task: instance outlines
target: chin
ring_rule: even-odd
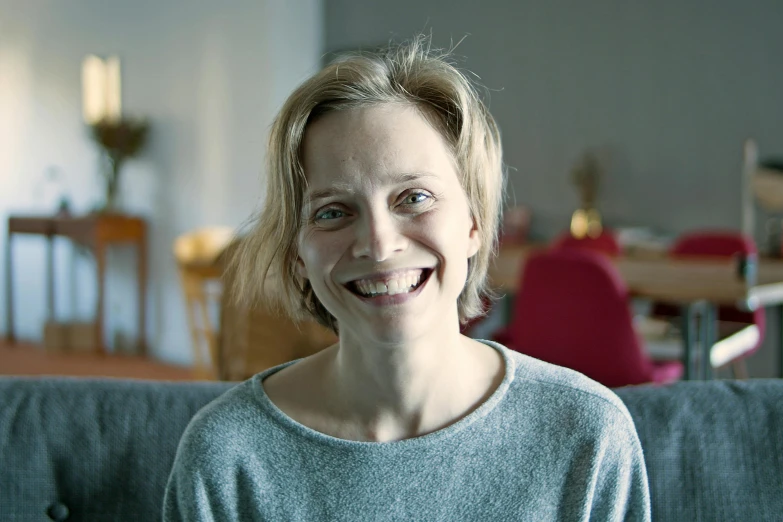
[[[384,344],[402,344],[408,342],[412,342],[427,336],[432,330],[420,321],[415,318],[409,318],[409,320],[402,320],[398,321],[392,320],[386,321],[382,324],[366,325],[364,332],[375,341]]]

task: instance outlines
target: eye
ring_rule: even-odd
[[[425,202],[431,198],[429,194],[422,192],[414,192],[407,195],[403,201],[403,204],[410,205],[417,205]]]
[[[317,212],[314,217],[314,221],[330,220],[334,220],[345,216],[344,212],[336,208],[327,208]]]

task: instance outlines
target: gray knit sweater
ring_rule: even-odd
[[[642,450],[632,420],[623,403],[611,391],[576,372],[538,361],[484,340],[504,355],[506,376],[494,394],[474,412],[447,428],[416,438],[390,442],[357,442],[327,436],[293,421],[271,403],[260,384],[263,378],[292,362],[265,371],[235,387],[202,409],[192,420],[181,439],[166,491],[163,517],[165,521],[461,521],[581,521],[650,520],[650,502]]]

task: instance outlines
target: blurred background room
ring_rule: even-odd
[[[165,379],[243,379],[272,365],[308,355],[334,341],[333,335],[316,324],[294,325],[260,306],[246,310],[226,300],[223,267],[248,218],[259,209],[264,193],[266,138],[272,119],[289,93],[307,76],[343,52],[367,50],[421,33],[431,34],[433,47],[454,49],[455,63],[474,74],[500,127],[507,166],[507,192],[500,255],[489,277],[503,298],[491,303],[487,317],[464,326],[465,334],[504,341],[511,348],[579,370],[609,386],[701,378],[779,378],[783,372],[781,222],[783,206],[783,70],[778,64],[783,42],[783,4],[775,0],[662,2],[505,0],[468,1],[248,0],[137,0],[0,0],[0,266],[0,373],[81,375]]]

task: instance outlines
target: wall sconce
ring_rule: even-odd
[[[146,119],[135,119],[122,116],[120,62],[118,57],[114,56],[104,59],[94,55],[89,55],[82,62],[82,75],[83,119],[89,129],[92,138],[100,148],[104,160],[101,171],[105,186],[105,197],[103,202],[96,207],[95,211],[106,212],[116,212],[120,173],[126,160],[139,154],[145,146],[149,127]]]
[[[89,126],[103,120],[116,121],[121,120],[121,87],[120,62],[118,57],[114,56],[103,59],[94,55],[89,55],[83,60],[82,68],[83,119]]]

